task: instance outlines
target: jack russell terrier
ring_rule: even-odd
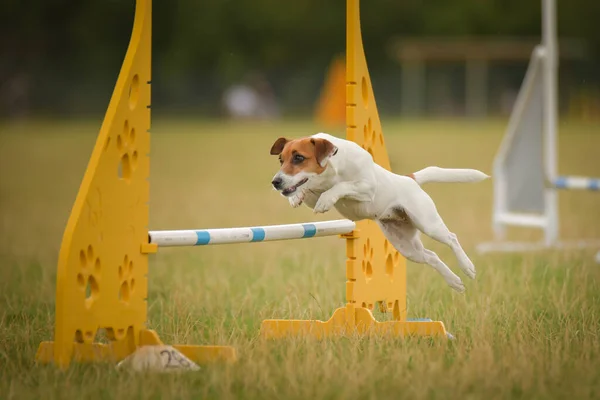
[[[414,262],[429,265],[439,272],[450,287],[462,294],[465,290],[463,282],[433,251],[426,249],[421,241],[419,231],[451,248],[456,257],[463,272],[471,279],[475,278],[475,267],[460,245],[456,235],[449,231],[439,214],[433,201],[420,185],[429,182],[478,182],[490,177],[482,172],[471,169],[448,169],[436,167],[428,167],[407,176],[398,175],[385,169],[374,162],[371,154],[354,142],[323,133],[319,133],[312,136],[293,140],[282,138],[277,139],[270,150],[270,154],[279,156],[281,167],[271,182],[274,188],[287,198],[294,208],[304,203],[316,213],[325,213],[333,207],[345,218],[355,221],[366,219],[374,220],[395,249],[406,258]]]

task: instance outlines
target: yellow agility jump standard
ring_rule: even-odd
[[[357,222],[357,228],[351,233],[343,236],[346,241],[346,302],[346,306],[336,309],[329,321],[303,320],[264,320],[261,327],[261,335],[266,338],[278,338],[291,335],[321,338],[329,336],[363,334],[405,336],[409,335],[451,338],[442,321],[418,320],[407,320],[406,305],[406,261],[385,238],[383,234],[375,222],[366,220]],[[375,162],[387,169],[391,170],[363,47],[360,24],[359,0],[347,0],[346,53],[346,138],[355,142],[371,153]],[[372,311],[377,303],[382,311],[392,312],[393,321],[377,322],[373,316]]]
[[[109,361],[114,362],[124,359],[142,345],[163,345],[157,334],[146,327],[147,313],[147,295],[148,255],[157,251],[157,245],[148,243],[150,150],[151,50],[151,0],[137,0],[132,34],[127,52],[90,160],[64,233],[57,269],[56,304],[54,342],[41,342],[35,359],[41,363],[53,363],[63,368],[68,366],[72,360],[87,362]],[[192,361],[199,364],[218,360],[235,361],[236,355],[232,347],[175,345],[173,347]],[[111,342],[107,344],[95,343],[96,334],[102,328]]]

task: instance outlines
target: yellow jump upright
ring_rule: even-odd
[[[86,362],[121,361],[141,346],[162,344],[156,333],[146,328],[148,284],[148,254],[156,252],[156,246],[148,243],[150,153],[151,47],[151,0],[137,0],[133,30],[129,46],[100,131],[65,230],[58,261],[54,342],[41,342],[35,359],[42,363],[53,363],[65,369],[73,360]],[[194,362],[203,363],[220,359],[235,360],[234,348],[214,346],[178,346],[174,347]],[[100,329],[104,331],[110,343],[102,344],[95,340]]]
[[[336,309],[329,321],[305,320],[264,320],[261,327],[261,335],[266,338],[278,338],[293,335],[321,338],[329,336],[350,335],[356,333],[364,335],[373,334],[377,335],[388,334],[399,336],[407,335],[449,337],[443,322],[426,320],[412,321],[407,320],[406,303],[406,262],[387,240],[375,222],[364,220],[358,222],[355,231],[342,237],[346,240],[346,306]],[[360,25],[359,0],[347,0],[346,59],[346,137],[360,145],[372,155],[376,163],[389,170],[391,169],[363,48]],[[377,303],[383,311],[392,311],[393,321],[377,322],[373,316],[372,311]]]

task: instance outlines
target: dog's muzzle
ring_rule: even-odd
[[[299,182],[297,184],[286,188],[281,191],[282,195],[287,196],[288,196],[294,193],[297,189],[308,181],[308,178],[304,178]]]

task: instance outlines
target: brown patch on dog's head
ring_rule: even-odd
[[[292,176],[302,171],[310,173],[320,174],[325,170],[328,158],[335,154],[337,148],[330,142],[324,139],[318,138],[303,138],[295,140],[288,140],[284,138],[278,138],[272,146],[270,154],[275,155],[279,155],[281,166],[281,170],[286,174]]]
[[[337,152],[337,148],[328,140],[318,138],[318,139],[311,138],[310,141],[315,147],[315,156],[320,166],[325,167],[328,159]]]

